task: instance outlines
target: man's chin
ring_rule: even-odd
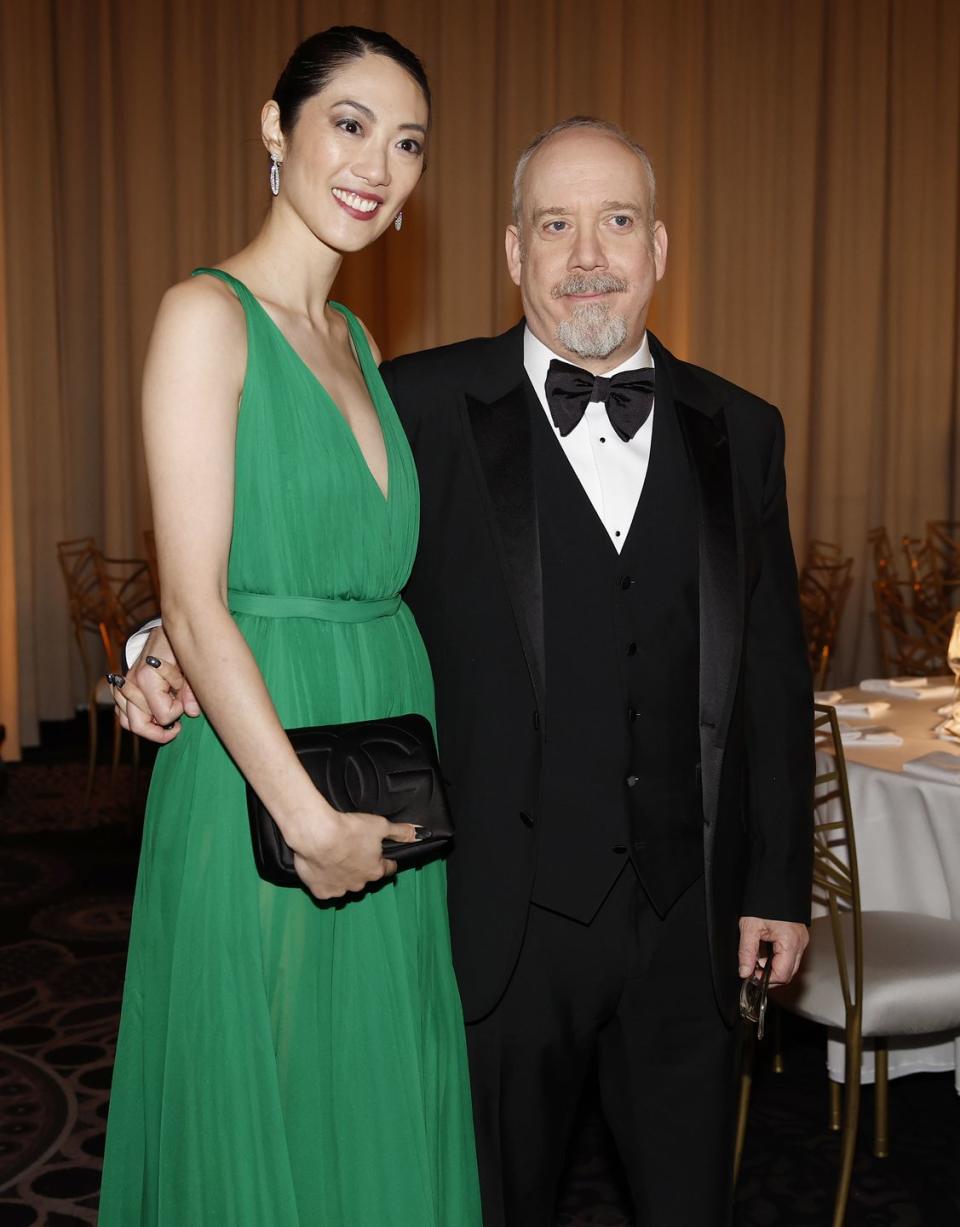
[[[587,325],[574,317],[560,323],[556,330],[556,342],[563,352],[582,359],[603,360],[616,353],[627,339],[628,332],[625,320],[618,318],[608,320],[599,325],[594,321]]]

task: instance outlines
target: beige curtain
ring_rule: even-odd
[[[884,521],[894,535],[920,531],[925,518],[959,518],[960,259],[960,4],[952,0],[552,0],[461,5],[440,0],[354,0],[352,4],[288,0],[0,0],[0,131],[3,201],[0,229],[0,409],[0,717],[31,743],[40,718],[66,716],[81,692],[54,549],[56,540],[91,533],[114,553],[138,553],[149,518],[138,426],[138,377],[152,318],[165,285],[241,246],[267,207],[266,163],[257,134],[257,115],[289,51],[301,36],[341,20],[388,29],[422,53],[436,89],[435,127],[426,179],[406,210],[404,229],[348,263],[335,291],[365,318],[387,355],[501,329],[519,315],[501,252],[513,161],[531,134],[567,113],[590,112],[617,120],[648,145],[659,173],[661,209],[671,240],[668,273],[655,305],[653,327],[679,355],[711,367],[780,404],[787,422],[790,495],[797,548],[813,535],[840,541],[856,559],[858,584],[848,612],[837,681],[874,667],[864,540],[869,526]]]

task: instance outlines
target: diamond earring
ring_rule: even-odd
[[[275,155],[271,155],[271,162],[269,174],[269,180],[271,193],[275,197],[279,194],[280,186],[280,161]]]
[[[401,210],[394,218],[394,225],[396,230],[399,231],[401,230],[403,221],[403,214]]]

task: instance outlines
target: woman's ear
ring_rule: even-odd
[[[276,157],[279,162],[283,160],[285,149],[285,139],[281,126],[279,105],[272,99],[264,104],[261,113],[261,134],[264,145],[268,153]]]

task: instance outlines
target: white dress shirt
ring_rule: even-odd
[[[612,428],[603,403],[591,402],[587,407],[583,419],[566,437],[561,437],[550,414],[545,392],[545,384],[550,362],[554,357],[568,363],[568,359],[552,352],[526,328],[524,336],[524,368],[547,416],[549,424],[618,553],[622,550],[642,491],[648,467],[653,429],[653,410],[631,441],[623,441]],[[641,346],[632,356],[605,375],[610,377],[623,371],[654,366],[645,332]],[[131,664],[143,649],[149,630],[161,623],[159,618],[146,624],[126,641],[125,660]]]
[[[569,434],[561,436],[551,417],[545,391],[545,384],[550,362],[555,358],[576,366],[576,360],[554,353],[526,328],[524,335],[524,367],[546,415],[550,426],[612,542],[619,553],[622,549],[631,525],[647,474],[652,439],[654,409],[631,440],[625,442],[613,431],[603,403],[589,402],[581,420]],[[624,371],[654,367],[647,336],[645,332],[640,348],[619,366],[604,374],[607,378]]]

